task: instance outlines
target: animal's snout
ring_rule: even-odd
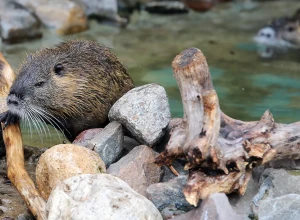
[[[17,105],[15,106],[19,105],[19,101],[17,97],[14,95],[9,95],[7,99],[7,104],[10,105]]]

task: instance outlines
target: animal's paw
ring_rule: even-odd
[[[0,122],[4,123],[3,131],[8,125],[12,124],[16,124],[15,123],[19,122],[20,119],[18,115],[13,114],[8,111],[1,113],[0,116]]]

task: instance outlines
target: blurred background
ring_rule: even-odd
[[[270,109],[274,116],[276,122],[289,123],[300,120],[300,26],[300,0],[232,0],[184,0],[180,1],[124,0],[0,0],[0,7],[1,51],[16,71],[26,55],[44,47],[49,47],[62,41],[73,39],[85,39],[94,40],[111,48],[125,66],[137,86],[153,82],[162,85],[168,93],[172,117],[182,117],[182,105],[179,91],[175,80],[173,76],[171,64],[175,56],[185,49],[191,47],[196,47],[202,50],[207,59],[215,88],[218,93],[222,111],[234,118],[246,121],[259,119],[266,110]],[[61,141],[55,131],[51,128],[52,137],[46,137],[40,138],[36,133],[30,134],[28,128],[23,128],[23,134],[26,144],[34,146],[50,146]]]

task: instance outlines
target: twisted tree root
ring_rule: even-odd
[[[289,124],[276,124],[271,113],[267,110],[259,121],[251,122],[245,122],[233,119],[221,112],[217,94],[213,87],[206,59],[200,50],[195,48],[190,48],[180,53],[174,60],[172,64],[174,75],[178,84],[183,102],[184,114],[182,121],[172,128],[170,135],[170,139],[165,150],[156,159],[157,165],[170,165],[175,158],[182,158],[186,160],[185,169],[190,171],[189,179],[183,191],[188,202],[196,206],[199,200],[204,198],[213,193],[219,192],[230,193],[237,190],[241,195],[245,193],[247,184],[250,178],[252,169],[256,166],[263,164],[275,159],[294,158],[299,158],[300,148],[300,122]]]

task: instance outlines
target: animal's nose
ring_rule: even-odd
[[[15,106],[19,105],[19,103],[16,96],[12,95],[14,96],[8,96],[7,100],[7,104],[10,105],[17,105]]]

